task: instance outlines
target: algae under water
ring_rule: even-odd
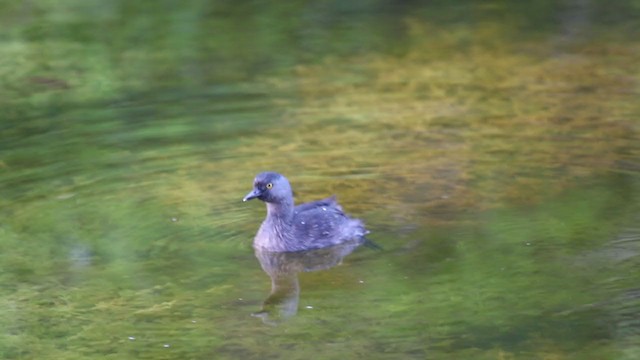
[[[507,359],[636,359],[640,354],[640,136],[638,6],[636,1],[559,1],[418,2],[358,1],[346,3],[296,1],[274,4],[193,1],[183,3],[74,1],[0,4],[0,68],[3,116],[0,125],[0,357],[8,359],[200,358]],[[300,286],[297,313],[274,327],[250,315],[260,310],[272,285],[250,246],[265,209],[240,202],[255,173],[270,169],[287,175],[303,202],[336,194],[349,213],[364,220],[382,251],[359,248],[331,269],[297,274]]]

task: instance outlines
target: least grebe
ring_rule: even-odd
[[[364,237],[368,232],[361,220],[348,217],[337,202],[335,196],[320,200],[294,206],[293,193],[289,182],[283,175],[273,172],[264,172],[257,175],[254,181],[253,190],[244,197],[243,201],[258,198],[267,204],[267,215],[256,235],[254,241],[254,247],[276,252],[287,252],[302,251],[327,247],[353,240],[367,241]]]

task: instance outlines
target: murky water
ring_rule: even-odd
[[[568,1],[527,3],[518,1],[397,3],[380,1],[268,4],[247,4],[201,1],[170,3],[75,1],[1,4],[0,106],[0,357],[8,359],[204,359],[208,358],[365,359],[637,359],[640,355],[640,75],[639,10],[637,2]],[[241,203],[257,171],[276,170],[291,179],[298,203],[336,194],[347,212],[364,220],[382,251],[363,247],[297,257],[255,254],[250,243],[266,211],[261,203]]]

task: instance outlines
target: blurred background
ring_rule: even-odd
[[[0,357],[7,359],[232,359],[399,359],[638,359],[640,352],[640,0],[445,1],[389,0],[248,2],[213,0],[161,1],[35,0],[0,2]],[[254,255],[251,242],[266,210],[260,202],[242,203],[256,173],[266,170],[280,171],[290,179],[299,203],[335,194],[348,213],[364,220],[382,251],[360,248],[332,270],[300,274],[300,307],[296,316],[273,327],[251,316],[269,294],[271,283]]]

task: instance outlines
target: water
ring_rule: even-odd
[[[193,1],[180,3],[75,1],[1,4],[0,85],[0,213],[0,356],[7,359],[361,358],[472,359],[637,359],[640,355],[640,295],[640,137],[638,7],[635,1],[577,1],[524,3],[515,1],[402,3],[375,1],[270,4]],[[280,171],[292,181],[298,203],[337,194],[347,213],[364,219],[383,252],[360,247],[329,269],[297,273],[298,304],[273,322],[255,314],[269,307],[271,280],[252,251],[251,240],[266,211],[260,203],[241,203],[257,171]]]

